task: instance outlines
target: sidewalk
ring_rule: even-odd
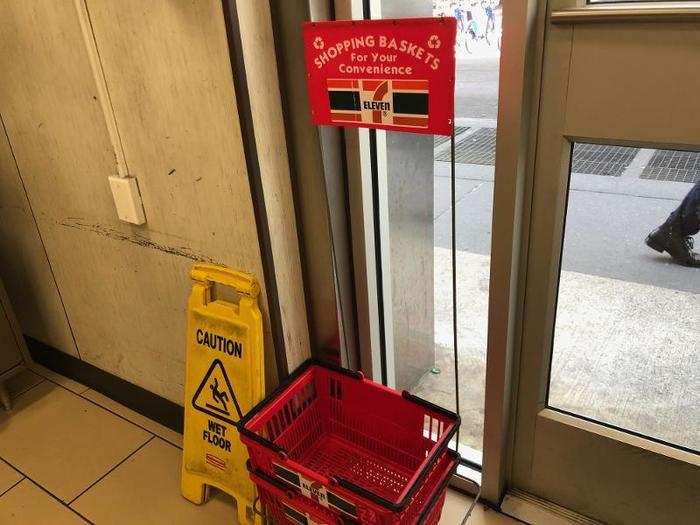
[[[567,224],[568,239],[564,256],[564,269],[577,272],[696,293],[700,293],[700,270],[675,265],[667,255],[650,250],[644,243],[645,236],[666,218],[692,187],[690,183],[574,173],[571,182]],[[483,254],[490,254],[494,166],[466,164],[456,164],[457,230],[457,248],[464,251]],[[448,162],[435,162],[435,194],[434,198],[435,246],[447,248],[451,247],[450,170]]]
[[[700,362],[695,348],[700,336],[700,295],[572,272],[563,271],[552,373],[550,405],[694,449],[700,449],[700,394],[688,386],[697,384]],[[461,432],[461,442],[478,450],[482,448],[486,334],[490,257],[458,250],[458,311]],[[454,369],[452,341],[451,255],[449,249],[435,248],[435,328],[436,362],[440,374],[426,373],[414,390],[416,394],[451,409],[455,408]]]

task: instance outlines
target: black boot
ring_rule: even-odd
[[[649,247],[661,253],[666,252],[678,263],[685,266],[696,267],[700,267],[700,255],[693,251],[694,242],[692,237],[681,235],[676,228],[671,225],[664,224],[646,236],[646,243]]]

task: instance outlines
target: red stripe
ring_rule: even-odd
[[[358,81],[353,79],[327,79],[327,88],[342,88],[353,89],[351,88],[358,89]]]
[[[331,121],[352,121],[357,122],[361,121],[361,115],[354,113],[347,113],[331,111]]]
[[[417,127],[427,127],[429,121],[428,117],[411,117],[393,116],[393,123],[396,125],[403,125]]]
[[[225,468],[225,461],[222,460],[212,455],[207,453],[206,456],[206,462],[219,469],[224,470]]]
[[[429,82],[426,80],[393,80],[392,85],[393,90],[429,90]]]

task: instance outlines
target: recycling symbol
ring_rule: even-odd
[[[323,40],[320,36],[318,36],[314,39],[313,43],[314,49],[315,47],[318,51],[324,48],[325,44]]]
[[[427,44],[431,49],[437,49],[441,47],[441,42],[437,35],[434,34],[429,37]]]

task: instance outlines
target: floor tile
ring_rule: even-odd
[[[3,494],[5,492],[22,479],[23,476],[4,461],[0,460],[0,494]]]
[[[178,525],[208,523],[237,524],[235,503],[231,497],[218,491],[213,491],[210,500],[201,506],[197,506],[184,499],[180,494],[180,472],[181,450],[159,439],[154,439],[74,502],[71,506],[90,520],[100,525],[127,524],[161,524]]]
[[[5,383],[11,398],[15,398],[38,384],[45,379],[41,376],[28,369],[25,369],[8,379]]]
[[[17,398],[11,412],[0,414],[0,456],[37,483],[64,501],[70,501],[149,439],[151,435],[145,431],[63,388],[46,380]]]
[[[30,367],[34,372],[51,381],[77,394],[81,394],[90,388],[73,380],[59,374],[43,366],[33,362]]]
[[[439,525],[459,525],[473,501],[473,498],[452,490],[448,490],[446,499]],[[509,517],[478,502],[472,511],[471,515],[465,525],[522,525],[522,522]]]
[[[89,389],[81,395],[87,398],[107,409],[144,428],[165,440],[181,448],[183,445],[183,435],[172,430],[124,406],[96,391]]]
[[[76,525],[88,523],[37,486],[28,479],[25,479],[0,498],[0,522],[4,525],[38,525],[42,524],[61,525]]]

